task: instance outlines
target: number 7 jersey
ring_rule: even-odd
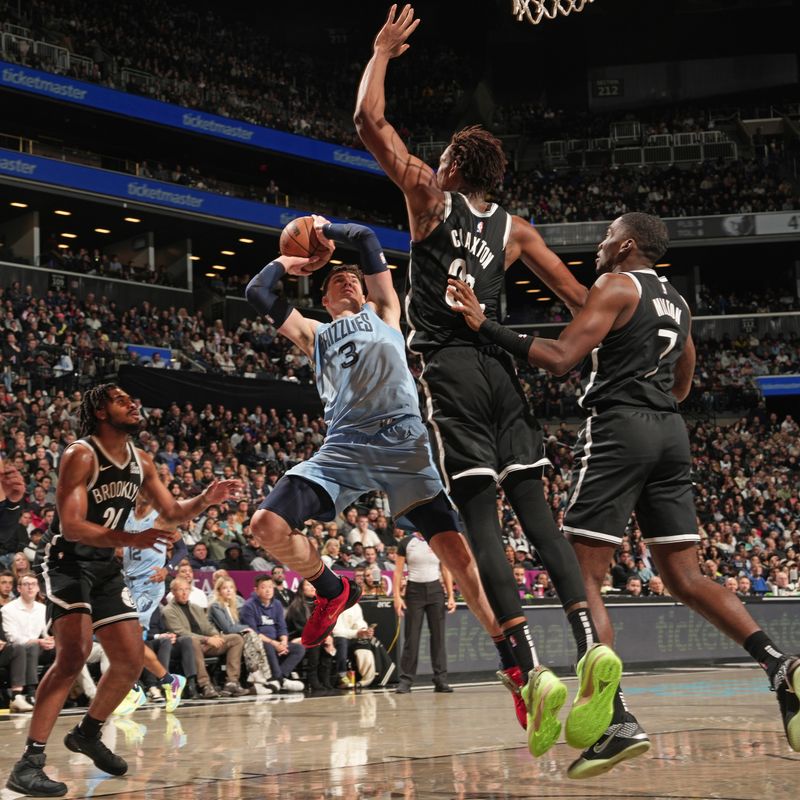
[[[639,294],[639,302],[630,320],[621,328],[611,331],[586,359],[582,368],[582,395],[578,402],[587,413],[594,414],[613,407],[624,406],[644,407],[655,410],[677,411],[677,401],[671,391],[675,379],[674,368],[683,351],[690,332],[690,312],[686,301],[668,281],[650,268],[619,273],[633,282]]]
[[[135,504],[135,500],[143,481],[143,470],[136,448],[128,441],[125,462],[115,462],[94,436],[75,440],[69,447],[85,447],[92,451],[94,459],[94,469],[87,485],[87,502],[86,520],[103,527],[121,531]],[[62,532],[57,511],[51,526],[40,541],[37,552],[37,562],[41,559],[53,565],[63,565],[65,561],[110,561],[114,556],[114,548],[100,548],[66,540]]]

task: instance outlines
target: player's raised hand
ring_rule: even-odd
[[[241,481],[237,479],[231,479],[220,481],[214,480],[206,489],[203,493],[206,501],[210,505],[215,505],[224,502],[229,499],[234,499],[238,498],[243,485]]]
[[[274,260],[282,264],[288,274],[302,276],[306,276],[325,265],[331,257],[333,251],[327,249],[318,253],[313,258],[281,255]]]
[[[389,58],[395,58],[403,54],[409,49],[410,45],[406,43],[408,38],[418,26],[420,22],[419,18],[415,19],[413,7],[409,4],[405,5],[398,15],[397,12],[397,4],[393,4],[390,8],[386,21],[376,37],[373,48],[376,54],[380,53],[385,55]]]
[[[6,496],[1,499],[8,499],[11,503],[16,503],[21,500],[25,493],[25,483],[23,478],[19,471],[9,463],[4,463],[0,460],[0,491]]]
[[[451,277],[448,281],[448,294],[452,301],[451,307],[454,311],[462,313],[467,324],[471,329],[477,331],[486,318],[477,297],[471,287],[463,281]]]
[[[331,252],[335,247],[335,243],[324,235],[323,229],[326,224],[330,224],[330,221],[322,215],[312,214],[314,233],[319,244],[331,249]]]

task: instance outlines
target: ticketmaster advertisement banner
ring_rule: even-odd
[[[173,184],[41,157],[0,149],[0,176],[61,188],[75,189],[152,206],[159,206],[179,211],[274,228],[280,230],[293,219],[311,211],[282,207],[226,196]],[[379,226],[371,226],[386,250],[407,254],[410,244],[408,233]],[[342,223],[348,220],[331,218]]]
[[[727,659],[736,660],[749,658],[744,650],[699,616],[682,605],[667,603],[632,602],[608,605],[616,636],[616,649],[626,665],[695,663],[706,664]],[[491,672],[497,669],[498,659],[496,649],[475,618],[466,608],[460,609],[446,617],[446,638],[449,673]],[[540,661],[552,667],[571,668],[576,659],[574,642],[570,627],[560,606],[526,608],[526,613]],[[777,644],[789,652],[800,652],[800,598],[792,600],[758,601],[747,604],[747,609]],[[428,636],[422,635],[418,674],[431,674]]]
[[[155,100],[66,77],[0,61],[0,87],[38,95],[55,100],[71,103],[186,131],[285,154],[378,175],[384,174],[380,166],[368,152],[329,143],[205,112]]]

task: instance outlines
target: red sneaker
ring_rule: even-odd
[[[301,636],[301,641],[304,647],[311,648],[319,646],[330,633],[334,627],[337,619],[344,610],[354,605],[358,600],[361,594],[360,588],[345,577],[341,577],[344,587],[342,592],[334,598],[325,598],[317,596],[312,614],[304,626]]]
[[[519,723],[523,729],[527,729],[527,708],[521,692],[524,683],[521,669],[517,666],[499,671],[496,674],[505,687],[509,689],[513,697],[516,715]]]

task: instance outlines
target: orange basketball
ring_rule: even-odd
[[[318,243],[314,230],[312,216],[303,216],[290,221],[284,228],[280,237],[279,248],[282,255],[300,257],[313,257],[326,249]]]

